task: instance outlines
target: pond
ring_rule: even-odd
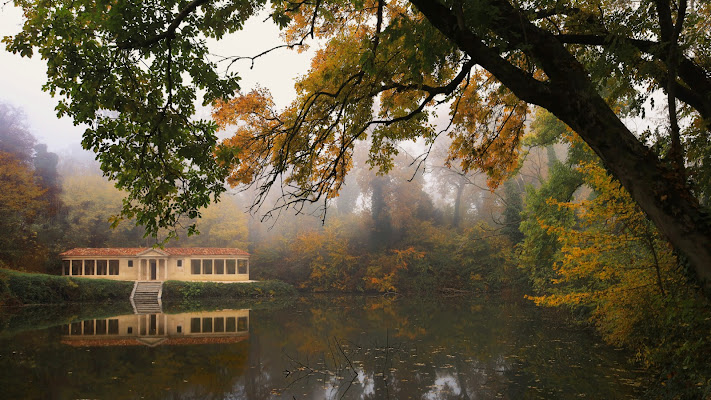
[[[498,298],[386,298],[379,296],[313,296],[284,300],[222,305],[183,304],[164,307],[163,313],[135,315],[122,306],[74,309],[42,308],[0,319],[0,385],[3,399],[57,398],[146,399],[467,399],[641,398],[640,375],[626,360],[629,355],[601,343],[590,331],[562,321],[560,314],[519,301],[508,301]]]

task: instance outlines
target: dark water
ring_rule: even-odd
[[[595,399],[640,398],[639,376],[626,361],[627,355],[599,342],[590,332],[565,323],[555,314],[521,302],[460,298],[438,299],[310,296],[284,302],[260,303],[238,309],[184,312],[174,306],[165,314],[100,316],[67,318],[59,325],[36,330],[26,329],[31,318],[18,315],[4,319],[0,342],[0,398],[9,399],[135,399],[385,399],[560,399],[591,398]],[[48,319],[62,311],[48,311]]]

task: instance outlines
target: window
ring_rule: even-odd
[[[101,334],[103,335],[107,333],[107,322],[104,318],[100,320],[96,320],[96,334]]]
[[[119,273],[119,260],[109,260],[109,275],[118,275]]]
[[[247,331],[248,327],[247,322],[248,322],[247,317],[239,317],[237,321],[237,330],[238,332]]]
[[[108,321],[108,333],[111,334],[118,334],[119,332],[119,320],[117,319],[112,319]]]
[[[229,260],[226,260],[227,269],[227,273],[230,274],[235,274],[236,272],[236,260],[232,259],[227,259]]]
[[[93,335],[94,333],[94,320],[87,320],[83,322],[84,326],[83,334],[86,335]]]
[[[241,260],[238,260],[238,273],[241,274],[247,274],[248,269],[247,266],[247,260],[243,259],[239,259]]]
[[[224,332],[224,318],[215,318],[214,321],[214,332]]]
[[[202,332],[204,333],[208,333],[212,332],[212,325],[213,319],[211,318],[203,318],[202,321]]]
[[[73,260],[71,261],[72,269],[72,275],[81,275],[82,273],[82,261],[80,260]]]
[[[107,260],[97,260],[96,263],[97,271],[97,275],[106,275],[107,273]]]
[[[191,259],[191,273],[194,274],[200,274],[201,272],[201,260],[197,259],[193,259],[192,261]]]
[[[224,260],[220,259],[216,259],[218,260],[214,260],[215,274],[224,274]]]
[[[128,267],[133,267],[133,260],[128,260]]]
[[[70,275],[71,262],[68,260],[63,260],[62,262],[63,270],[63,274],[66,275]]]
[[[84,263],[84,275],[94,275],[94,269],[95,261],[93,260],[85,260]]]
[[[212,260],[208,259],[204,259],[206,260],[202,260],[203,266],[203,273],[206,274],[212,274]]]
[[[183,260],[181,259],[182,260],[177,260],[177,267],[182,268],[183,264]]]
[[[191,318],[191,322],[190,325],[191,329],[191,333],[200,333],[201,331],[201,322],[200,318]]]
[[[182,327],[183,326],[179,325],[177,327],[177,333],[182,333]]]
[[[132,327],[128,327],[127,330],[127,334],[131,334],[133,333],[133,329]]]
[[[236,332],[236,318],[234,317],[227,317],[226,320],[226,332]]]

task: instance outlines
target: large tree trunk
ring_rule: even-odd
[[[517,68],[499,55],[495,49],[488,47],[474,31],[463,23],[461,16],[435,0],[411,0],[432,24],[481,66],[485,68],[522,100],[544,107],[577,132],[602,160],[606,167],[622,184],[674,247],[688,258],[700,283],[707,291],[711,291],[711,221],[679,174],[670,168],[632,134],[596,91],[585,69],[554,36],[532,24],[505,0],[493,0],[489,3],[496,11],[498,18],[491,19],[487,28],[508,41],[511,48],[522,48],[546,72],[549,82],[537,81],[529,74]]]

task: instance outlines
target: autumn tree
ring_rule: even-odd
[[[5,103],[0,103],[0,188],[0,228],[3,232],[0,259],[13,267],[36,271],[45,271],[45,261],[54,249],[50,234],[53,230],[47,222],[57,214],[62,205],[58,197],[59,185],[56,167],[57,155],[46,151],[46,145],[36,144],[36,140],[30,131],[23,111]]]
[[[707,332],[711,325],[708,319],[709,303],[688,280],[671,248],[618,182],[610,176],[599,163],[587,161],[573,167],[577,175],[595,192],[591,198],[559,201],[551,197],[546,200],[548,206],[572,218],[548,219],[538,218],[536,224],[558,242],[555,260],[548,268],[549,274],[546,284],[538,287],[543,295],[531,297],[539,304],[550,306],[564,306],[588,317],[608,342],[632,349],[638,360],[663,372],[657,375],[663,388],[677,397],[700,398],[711,389],[710,371],[707,362],[711,345]]]
[[[136,229],[131,221],[124,221],[116,225],[115,229],[111,229],[111,217],[119,213],[122,205],[124,194],[104,178],[91,169],[80,169],[71,174],[67,170],[63,176],[62,195],[62,201],[65,208],[63,214],[64,220],[62,244],[65,249],[76,247],[104,247],[108,246],[123,247],[135,247],[153,244],[153,242],[143,238],[145,230],[140,228]]]
[[[11,51],[30,57],[36,48],[48,64],[48,91],[63,96],[58,111],[88,125],[82,144],[98,153],[104,171],[130,193],[121,212],[146,224],[151,232],[175,224],[182,213],[192,218],[223,191],[222,180],[230,174],[232,181],[257,181],[264,190],[282,182],[289,190],[286,205],[301,201],[319,201],[336,195],[350,167],[353,142],[370,137],[372,166],[388,173],[397,141],[419,138],[432,142],[439,132],[428,122],[437,104],[451,104],[452,157],[467,169],[484,167],[497,183],[513,167],[530,103],[543,107],[577,132],[673,245],[689,259],[698,279],[711,281],[711,226],[692,189],[704,168],[686,168],[701,165],[707,152],[697,146],[707,138],[711,113],[709,58],[708,4],[684,0],[511,2],[507,0],[444,2],[429,0],[352,2],[273,2],[270,17],[284,30],[285,46],[298,47],[313,37],[326,43],[315,54],[311,71],[297,82],[297,99],[284,110],[275,110],[267,93],[244,94],[237,102],[253,97],[248,108],[233,108],[232,96],[239,82],[234,74],[221,75],[209,57],[205,37],[218,38],[239,30],[247,19],[266,6],[262,0],[221,3],[199,0],[188,2],[169,1],[159,7],[149,3],[18,2],[27,17],[22,32],[4,40]],[[651,148],[623,123],[623,117],[640,113],[642,101],[654,92],[665,92],[669,123],[659,128],[658,146]],[[203,104],[224,98],[217,108],[222,122],[245,117],[247,122],[233,141],[218,147],[213,122],[193,119],[197,90],[204,90]],[[627,107],[611,109],[607,99],[623,99]]]
[[[37,215],[46,205],[42,200],[45,191],[35,182],[35,177],[32,170],[24,163],[17,159],[13,153],[0,152],[0,201],[0,227],[3,231],[0,248],[0,261],[18,268],[21,267],[34,269],[33,265],[19,265],[24,255],[36,251],[37,243],[37,235],[31,225]]]

